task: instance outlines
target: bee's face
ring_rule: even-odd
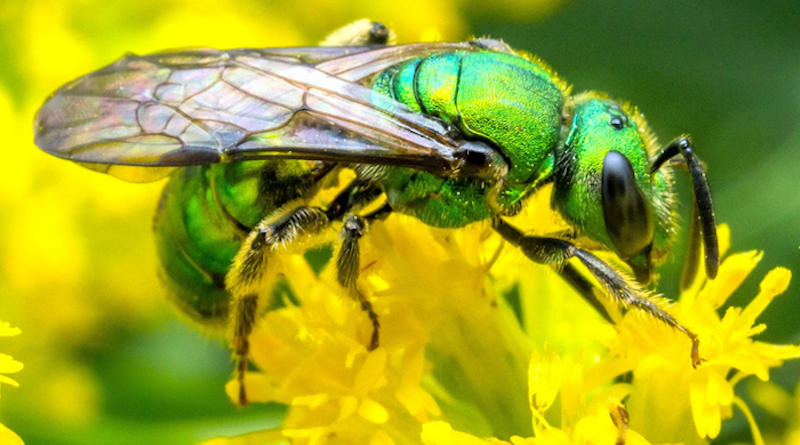
[[[568,138],[556,157],[556,189],[553,200],[556,206],[567,219],[588,237],[603,244],[631,265],[640,281],[649,282],[652,272],[652,259],[655,254],[660,258],[666,236],[659,232],[669,228],[671,219],[669,182],[657,174],[650,174],[648,148],[650,140],[640,116],[632,117],[626,108],[611,100],[592,94],[575,97],[573,105],[573,119]]]

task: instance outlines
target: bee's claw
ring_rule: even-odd
[[[700,342],[698,336],[690,331],[686,331],[686,333],[692,341],[692,348],[691,353],[692,365],[695,370],[700,365],[707,360],[699,356],[699,346]]]
[[[378,332],[379,332],[377,327],[374,327],[370,343],[368,347],[368,351],[372,351],[378,348],[379,346],[379,339]]]
[[[246,391],[243,379],[240,379],[239,384],[239,389],[238,406],[243,407],[248,405],[248,399],[247,401]]]

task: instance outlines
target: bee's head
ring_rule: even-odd
[[[573,117],[566,142],[556,152],[554,175],[555,179],[553,199],[554,205],[568,221],[584,235],[606,246],[632,267],[638,281],[645,284],[651,281],[654,263],[661,263],[665,257],[674,232],[671,178],[669,168],[649,174],[649,160],[651,152],[655,150],[655,141],[648,131],[643,117],[625,104],[620,104],[597,93],[587,93],[575,97],[571,103]]]

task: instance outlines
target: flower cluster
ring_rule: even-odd
[[[380,318],[380,348],[369,353],[366,348],[372,327],[364,313],[341,293],[330,266],[318,277],[302,256],[282,256],[270,265],[291,284],[292,294],[283,295],[284,307],[269,311],[250,339],[258,371],[247,374],[248,393],[252,402],[279,402],[290,406],[281,428],[233,439],[217,438],[207,444],[261,443],[342,444],[474,444],[703,443],[719,434],[722,421],[730,416],[735,405],[751,418],[747,405],[733,393],[734,386],[749,375],[768,380],[768,369],[800,355],[800,347],[768,344],[751,338],[766,328],[755,320],[773,298],[785,290],[791,276],[787,269],[775,269],[762,281],[761,291],[746,308],[729,307],[721,317],[717,311],[755,266],[761,255],[751,252],[727,256],[714,282],[701,278],[669,309],[700,336],[703,364],[694,370],[689,359],[690,343],[686,336],[632,310],[612,325],[604,321],[551,270],[528,262],[517,250],[505,245],[486,225],[456,231],[434,229],[396,215],[374,225],[362,242],[362,269],[358,287],[371,300]],[[563,226],[548,209],[545,192],[516,223],[535,221],[525,229],[549,234]],[[729,244],[729,231],[722,225],[720,235],[723,252]],[[234,398],[239,389],[233,380],[227,390]],[[657,422],[648,414],[659,413]]]
[[[611,367],[620,367],[614,371],[633,372],[632,390],[626,404],[629,408],[643,413],[661,407],[658,425],[643,419],[632,419],[631,424],[653,440],[671,441],[673,432],[694,428],[696,434],[685,433],[684,443],[702,443],[702,439],[717,437],[723,420],[731,417],[733,406],[741,409],[750,422],[755,442],[759,442],[760,434],[747,406],[734,392],[734,386],[746,377],[753,375],[764,382],[769,379],[769,369],[780,366],[784,360],[800,357],[800,346],[767,344],[752,338],[766,329],[765,325],[756,323],[757,318],[774,298],[785,292],[792,274],[785,268],[775,268],[762,280],[759,294],[744,308],[729,306],[721,317],[717,311],[752,271],[762,256],[756,252],[731,254],[723,261],[716,280],[708,282],[703,278],[683,295],[673,311],[701,337],[701,355],[706,361],[697,369],[672,359],[688,341],[664,339],[676,335],[642,322],[630,314],[619,326],[619,334],[609,346]],[[728,227],[722,226],[719,231],[722,253],[728,249],[730,236]]]

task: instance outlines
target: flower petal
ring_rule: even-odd
[[[363,396],[367,394],[377,386],[381,385],[383,381],[384,370],[386,366],[387,355],[385,349],[377,349],[368,355],[357,375],[355,381],[354,394]]]
[[[706,301],[713,305],[713,307],[718,308],[724,304],[730,296],[741,284],[747,277],[755,267],[764,254],[756,251],[748,251],[750,252],[739,253],[728,256],[723,262],[719,269],[717,277],[712,281],[708,281],[704,287],[700,292],[697,299]]]
[[[760,284],[760,292],[747,306],[744,310],[741,315],[743,322],[750,320],[749,324],[752,325],[756,319],[771,302],[775,297],[783,293],[787,288],[791,279],[791,271],[782,267],[777,267],[769,272]]]
[[[358,414],[363,418],[375,424],[382,424],[387,422],[389,417],[388,411],[379,403],[367,397],[358,408]]]
[[[690,399],[695,426],[698,434],[702,438],[714,438],[718,435],[721,428],[721,413],[718,405],[712,405],[708,403],[708,397],[707,393],[708,389],[709,375],[713,371],[706,370],[702,370],[693,378],[690,387]]]
[[[543,412],[547,410],[553,403],[561,385],[561,378],[563,374],[563,370],[560,359],[553,351],[546,347],[543,358],[537,350],[531,356],[528,373],[528,382],[529,402],[532,410]]]
[[[11,356],[4,354],[0,354],[0,373],[6,374],[10,374],[18,372],[22,370],[24,366],[21,362],[14,360]]]

